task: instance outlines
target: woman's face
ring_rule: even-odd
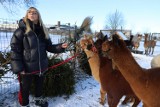
[[[38,22],[38,17],[39,19],[38,13],[34,8],[32,9],[30,9],[27,14],[27,18],[31,20],[33,23],[37,24]]]

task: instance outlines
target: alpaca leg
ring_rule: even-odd
[[[145,49],[144,55],[146,55],[146,51]]]
[[[147,47],[147,50],[146,55],[149,55],[149,47]]]
[[[146,48],[145,51],[145,55],[148,55],[148,48]]]
[[[106,90],[105,92],[101,87],[100,92],[101,97],[100,100],[100,104],[104,105],[105,101]]]
[[[149,47],[148,56],[151,52],[151,47]]]
[[[118,69],[114,62],[114,60],[112,60],[112,66],[113,70],[114,70]]]
[[[143,107],[149,107],[147,105],[143,103]]]
[[[133,107],[137,107],[137,106],[140,102],[139,98],[138,97],[134,97],[135,99],[133,100],[135,100],[133,105],[131,106]]]
[[[134,107],[138,107],[136,106],[140,103],[140,99],[139,101],[138,97],[134,96],[126,96],[123,102],[122,101],[122,105],[124,105],[128,103],[129,102],[133,102],[135,103],[131,106]]]
[[[148,51],[147,47],[146,49],[145,47],[145,55],[147,55]]]
[[[153,47],[152,50],[152,54],[153,56],[154,49]]]
[[[138,48],[136,47],[135,53],[137,54],[137,52]]]
[[[116,96],[114,96],[114,98],[111,96],[107,94],[108,103],[109,107],[117,107],[118,104],[121,98]]]
[[[123,102],[122,101],[122,105],[128,104],[127,103],[127,102],[131,102],[130,99],[131,101],[131,97],[130,96],[126,96]]]

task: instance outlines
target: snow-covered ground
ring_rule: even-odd
[[[82,80],[82,79],[77,82],[75,86],[75,90],[77,91],[68,98],[65,96],[49,98],[48,97],[49,107],[108,107],[107,103],[103,106],[99,104],[100,92],[100,87],[99,83],[94,80],[93,77],[89,76],[91,77],[88,76],[88,78]],[[158,42],[156,48],[155,46],[155,50],[154,55],[150,56],[143,55],[137,54],[133,54],[133,55],[138,63],[144,68],[150,68],[150,64],[151,60],[155,55],[160,54],[160,42]],[[17,93],[15,94],[12,93],[7,96],[6,97],[3,101],[3,107],[19,107],[19,104],[17,100]],[[139,49],[139,50],[144,51],[143,44],[143,42],[141,42]],[[30,99],[31,101],[31,107],[34,107],[33,100],[34,99],[31,95]],[[123,106],[119,103],[118,107],[130,107],[131,104],[130,104]],[[16,80],[14,85],[18,86],[18,82]],[[142,103],[141,102],[138,106],[138,107],[142,107]],[[122,99],[123,100],[124,96]]]

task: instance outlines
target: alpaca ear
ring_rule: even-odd
[[[103,39],[104,36],[102,32],[100,32],[102,31],[99,32],[94,36],[98,39]]]
[[[92,40],[94,38],[92,36],[88,36],[88,39]]]
[[[102,40],[104,41],[108,40],[108,35],[106,34],[107,35],[103,36]]]
[[[99,39],[103,39],[104,38],[104,34],[101,32],[100,31],[99,38]]]
[[[113,34],[112,36],[112,40],[113,42],[116,46],[120,46],[120,40],[118,35],[117,34]]]
[[[85,33],[84,38],[85,39],[87,39],[87,35]]]

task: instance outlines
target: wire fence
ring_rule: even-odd
[[[6,53],[9,52],[10,52],[10,42],[13,32],[17,27],[18,25],[16,20],[6,19],[4,19],[0,18],[0,96],[1,96],[0,101],[0,103],[1,101],[0,106],[3,105],[3,101],[6,97],[6,95],[10,95],[16,92],[17,89],[18,91],[18,84],[15,83],[18,83],[16,77],[16,75],[13,75],[11,71],[7,71],[9,70],[9,66],[8,63],[4,64],[6,60],[5,61],[6,57]]]

